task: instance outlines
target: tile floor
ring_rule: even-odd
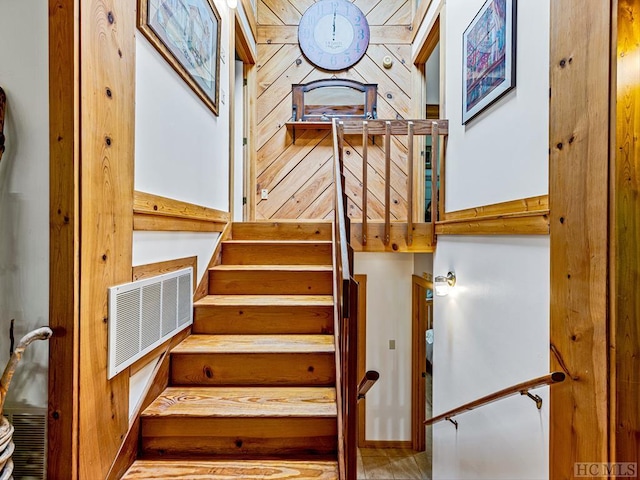
[[[431,480],[431,448],[424,452],[418,452],[408,449],[393,449],[361,448],[358,453],[358,474],[357,479],[362,480],[378,479],[385,480]]]
[[[358,480],[432,480],[432,427],[426,427],[426,451],[420,453],[410,449],[394,449],[362,448],[358,450]],[[426,380],[427,393],[426,404],[426,417],[430,418],[432,414],[432,376],[429,371]]]

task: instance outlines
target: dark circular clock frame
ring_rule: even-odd
[[[310,62],[320,68],[331,71],[345,70],[357,63],[365,55],[370,39],[370,29],[364,13],[355,5],[347,0],[320,0],[308,8],[302,16],[298,29],[298,39],[300,47],[304,55]],[[319,45],[314,35],[315,27],[321,18],[328,15],[339,15],[349,22],[354,31],[354,37],[350,45],[344,50],[339,53],[333,54],[326,51]]]

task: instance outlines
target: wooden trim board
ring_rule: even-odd
[[[142,214],[134,214],[133,219],[133,229],[136,231],[166,231],[189,232],[222,232],[225,226],[225,223],[197,220],[193,220],[184,218]]]
[[[390,449],[412,449],[412,440],[402,441],[388,441],[390,440],[380,441],[369,440],[364,442],[364,444],[359,448],[367,448]]]
[[[50,234],[49,273],[49,325],[55,334],[49,341],[49,364],[57,368],[49,368],[48,390],[47,443],[47,478],[78,479],[79,337],[80,307],[79,288],[80,278],[79,249],[80,207],[79,203],[80,139],[79,34],[78,30],[79,0],[49,0],[49,146],[50,150],[49,185],[49,214]]]
[[[358,296],[358,357],[357,361],[358,365],[358,381],[363,378],[367,370],[366,365],[366,331],[367,321],[366,309],[367,301],[366,297],[367,291],[367,275],[361,274],[355,274],[354,279],[359,283]],[[358,447],[362,447],[366,440],[366,397],[358,402]]]
[[[411,43],[415,42],[416,36],[426,16],[428,10],[432,3],[432,0],[423,0],[418,6],[413,14],[412,23],[412,36]]]
[[[186,202],[143,192],[135,191],[133,199],[133,213],[140,214],[178,218],[219,223],[227,223],[232,218],[230,213]]]
[[[423,425],[426,418],[426,389],[425,364],[426,355],[425,334],[427,328],[426,291],[431,284],[420,276],[412,275],[412,344],[411,359],[411,389],[412,393],[411,408],[412,449],[423,452],[426,448],[426,431]]]
[[[481,206],[463,210],[445,213],[445,219],[436,223],[436,234],[455,235],[549,235],[549,201],[548,194],[489,205]]]

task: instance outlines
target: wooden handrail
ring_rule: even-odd
[[[361,380],[358,386],[357,393],[358,391],[358,400],[364,399],[369,390],[370,390],[377,381],[381,375],[376,371],[367,371]]]
[[[357,327],[358,285],[352,277],[353,267],[353,251],[350,246],[350,223],[345,207],[347,200],[344,190],[345,178],[343,173],[344,131],[343,125],[337,118],[332,121],[334,149],[334,193],[335,197],[334,220],[334,267],[335,271],[334,290],[334,305],[335,319],[334,323],[336,356],[336,378],[338,413],[338,428],[339,476],[341,480],[355,480],[357,473],[357,377]]]
[[[566,376],[564,372],[552,372],[550,374],[527,381],[501,390],[473,401],[429,419],[424,422],[425,425],[431,425],[444,420],[450,420],[455,416],[460,414],[516,394],[526,395],[530,396],[529,391],[542,386],[556,384],[564,381]],[[539,409],[541,407],[541,398],[534,398]]]

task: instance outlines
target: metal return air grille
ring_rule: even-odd
[[[47,409],[29,408],[6,408],[4,414],[14,426],[13,440],[15,447],[12,457],[14,465],[13,478],[17,480],[23,479],[27,480],[44,480],[46,476],[46,433]]]
[[[189,268],[130,283],[109,288],[109,348],[108,379],[113,377],[167,339],[193,322],[193,268]]]

